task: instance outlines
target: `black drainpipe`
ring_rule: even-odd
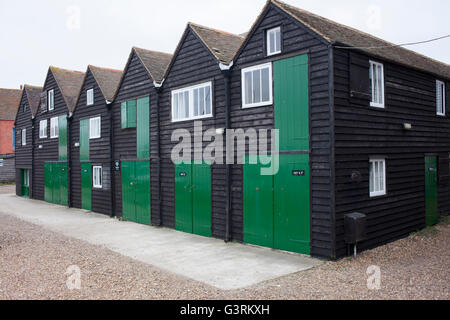
[[[70,112],[67,118],[67,155],[68,185],[68,207],[71,208],[72,206],[72,170],[71,149],[71,131],[73,116],[72,112]]]
[[[161,149],[160,126],[160,101],[161,87],[155,87],[156,95],[156,116],[157,130],[156,128],[157,136],[157,170],[158,192],[158,226],[163,226],[162,204],[162,200],[161,169],[161,164],[162,160],[161,155]]]
[[[32,130],[31,149],[31,179],[30,194],[30,198],[33,199],[34,197],[34,187],[33,189],[34,181],[34,149],[35,143],[34,145],[35,135],[35,118],[33,115],[32,120]],[[17,138],[17,133],[15,130],[15,134]],[[16,144],[17,146],[17,142],[16,140]]]
[[[114,130],[113,111],[113,107],[112,109],[113,104],[107,101],[105,102],[108,110],[109,118],[110,139],[109,148],[110,170],[111,189],[110,187],[111,210],[110,217],[115,217],[115,196],[114,198],[115,192],[115,171],[114,148]]]
[[[225,242],[229,242],[232,240],[231,229],[231,164],[226,163],[226,223],[225,238]],[[225,93],[225,138],[229,128],[231,129],[230,111],[231,107],[230,98],[230,69],[221,71],[224,77]],[[227,148],[228,150],[228,145],[226,144]],[[226,154],[225,159],[227,160]]]

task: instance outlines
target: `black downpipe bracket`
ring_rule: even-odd
[[[110,175],[111,185],[110,189],[111,205],[111,210],[110,217],[114,217],[116,216],[115,209],[115,171],[114,148],[114,129],[113,112],[112,103],[104,102],[108,105],[107,106],[109,117],[110,139],[109,147],[110,169]]]
[[[157,130],[156,128],[157,136],[157,168],[158,190],[158,226],[163,226],[163,220],[162,222],[163,217],[162,212],[162,196],[161,173],[161,164],[162,160],[161,155],[160,120],[160,95],[162,91],[160,87],[155,87],[156,95],[156,116]]]
[[[226,223],[225,238],[225,242],[229,242],[232,240],[231,227],[231,164],[226,163]],[[225,136],[230,128],[231,130],[231,123],[230,116],[231,112],[230,85],[230,76],[231,78],[230,70],[222,70],[224,78],[225,92]]]

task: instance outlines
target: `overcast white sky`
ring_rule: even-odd
[[[0,0],[0,88],[18,88],[23,83],[42,86],[49,65],[76,70],[85,71],[88,64],[119,69],[123,69],[132,46],[173,53],[188,21],[235,33],[242,33],[249,29],[264,6],[266,0],[125,0],[21,0]],[[450,34],[450,0],[373,0],[369,1],[353,0],[286,0],[285,2],[370,33],[394,43],[415,42]],[[423,54],[450,64],[450,37],[442,41],[409,47]]]

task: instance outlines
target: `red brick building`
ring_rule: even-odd
[[[8,89],[0,89],[0,183],[11,182],[15,180],[15,174],[14,151],[13,141],[14,133],[13,128],[18,106],[22,95],[22,90]]]

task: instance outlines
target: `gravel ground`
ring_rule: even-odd
[[[172,274],[113,252],[105,248],[93,245],[49,231],[43,228],[0,213],[0,299],[438,299],[449,300],[450,279],[449,275],[450,259],[450,247],[448,243],[450,232],[450,226],[447,222],[431,230],[361,254],[356,260],[343,259],[337,262],[328,262],[316,268],[268,281],[249,288],[230,291],[222,291],[201,283]],[[77,265],[81,271],[81,290],[68,290],[66,284],[66,269],[72,265]],[[366,270],[372,265],[378,265],[381,270],[381,290],[368,290]]]

